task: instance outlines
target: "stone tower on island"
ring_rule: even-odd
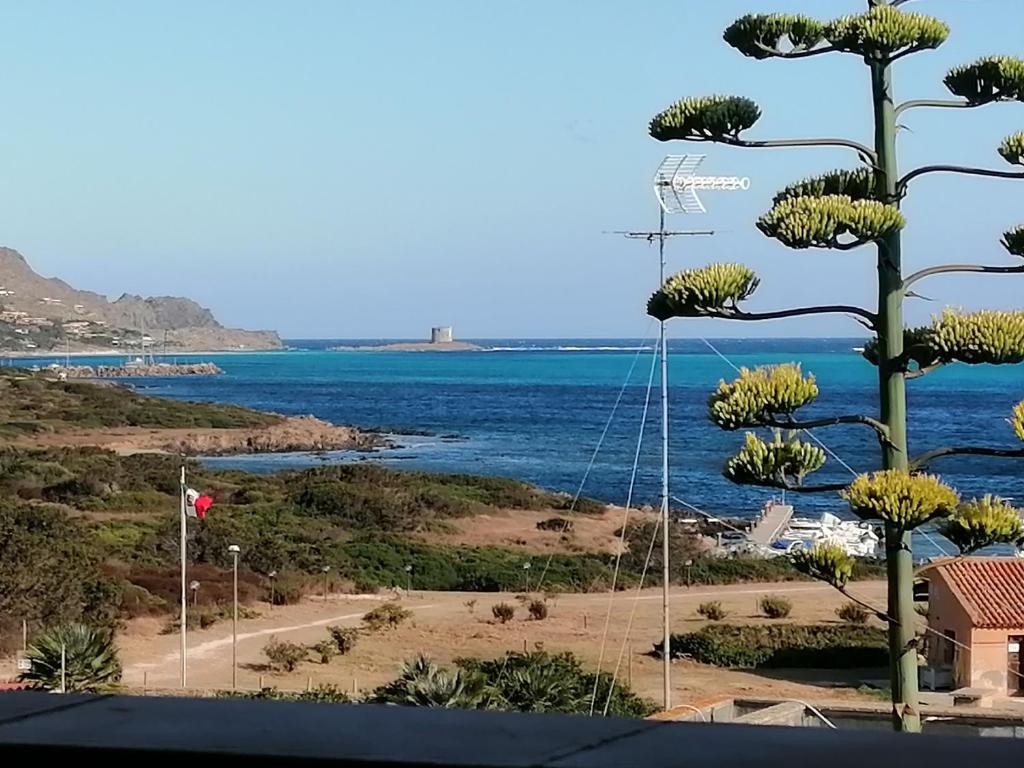
[[[448,344],[453,342],[453,330],[452,326],[440,326],[431,328],[431,344]]]

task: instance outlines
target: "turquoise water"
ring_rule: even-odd
[[[401,432],[431,432],[432,436],[397,438],[402,447],[376,455],[391,465],[421,469],[513,476],[556,490],[577,491],[607,423],[607,433],[583,489],[585,494],[618,504],[625,501],[652,361],[650,344],[635,340],[486,341],[495,351],[448,353],[331,352],[323,348],[344,342],[291,342],[300,349],[284,352],[198,356],[218,363],[227,373],[221,377],[132,380],[145,391],[170,397],[235,403],[290,414],[312,414],[332,421]],[[722,462],[742,443],[743,433],[724,433],[707,422],[705,400],[720,379],[735,375],[729,364],[699,341],[673,341],[670,358],[671,492],[700,508],[716,514],[749,515],[761,507],[772,491],[735,486],[721,477]],[[1014,404],[1024,398],[1024,367],[951,367],[909,384],[912,451],[922,451],[944,443],[1019,446],[1006,420]],[[840,413],[877,413],[876,371],[853,350],[859,339],[821,340],[719,340],[714,345],[738,367],[797,360],[818,378],[822,397],[804,413],[807,418]],[[965,494],[992,492],[1024,500],[1021,461],[952,456],[933,466]],[[844,425],[815,432],[840,459],[858,472],[877,466],[877,444],[867,428]],[[642,447],[635,502],[656,503],[660,474],[656,390]],[[315,456],[264,456],[216,458],[217,464],[261,471],[320,462]],[[796,501],[798,514],[844,511],[837,496],[801,495]],[[833,458],[816,477],[828,481],[848,479],[850,471]],[[608,424],[621,390],[621,403]]]

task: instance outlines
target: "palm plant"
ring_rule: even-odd
[[[479,674],[465,669],[445,670],[422,654],[403,663],[400,676],[395,680],[377,689],[371,698],[374,702],[429,707],[474,709],[483,707],[486,702],[484,678]]]
[[[63,658],[63,690],[67,692],[104,690],[110,688],[120,680],[122,668],[110,633],[80,624],[70,624],[51,629],[35,640],[27,650],[27,657],[31,663],[31,669],[20,676],[23,681],[31,682],[49,690],[62,690],[62,654]]]

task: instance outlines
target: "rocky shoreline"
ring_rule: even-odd
[[[340,450],[367,451],[389,446],[390,442],[380,434],[348,426],[341,426],[310,416],[281,416],[279,422],[268,426],[237,428],[176,428],[122,427],[79,429],[48,433],[37,433],[16,442],[35,447],[99,447],[124,455],[143,453],[156,453],[195,456],[222,456],[243,454],[336,451]]]
[[[312,452],[346,450],[369,451],[389,444],[381,435],[349,426],[339,426],[312,416],[283,417],[282,423],[257,429],[197,430],[182,436],[171,436],[164,444],[164,449],[168,452],[213,456],[266,453]]]

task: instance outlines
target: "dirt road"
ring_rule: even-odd
[[[327,637],[327,625],[358,626],[364,613],[391,595],[333,597],[285,607],[260,606],[261,617],[238,622],[239,688],[256,689],[259,684],[297,690],[311,684],[328,684],[363,692],[395,677],[402,660],[422,652],[443,664],[461,656],[495,657],[507,650],[543,648],[550,651],[572,651],[589,664],[613,671],[618,664],[620,677],[641,693],[656,699],[661,695],[660,661],[646,655],[660,636],[661,592],[651,589],[638,596],[633,592],[615,594],[605,642],[605,624],[609,611],[609,594],[560,595],[550,601],[550,615],[545,621],[527,621],[526,611],[511,594],[415,592],[402,598],[402,604],[413,612],[412,619],[395,631],[361,636],[354,651],[327,664],[305,662],[293,673],[274,673],[266,669],[262,648],[271,637],[309,645]],[[835,699],[856,694],[859,673],[769,672],[758,673],[716,669],[677,661],[673,696],[678,701],[719,694]],[[671,599],[674,632],[692,631],[707,623],[694,612],[701,601],[721,600],[731,622],[756,623],[770,621],[758,615],[757,601],[766,594],[786,595],[795,605],[790,620],[801,622],[836,621],[834,610],[846,600],[828,587],[813,582],[674,589]],[[177,635],[159,635],[160,620],[138,620],[119,636],[126,686],[172,689],[178,685],[180,664]],[[231,677],[231,627],[228,621],[206,630],[189,633],[188,684],[199,689],[229,688]],[[857,596],[882,605],[885,589],[882,582],[863,582],[853,586]],[[490,608],[503,600],[516,606],[516,617],[507,624],[497,623]]]

